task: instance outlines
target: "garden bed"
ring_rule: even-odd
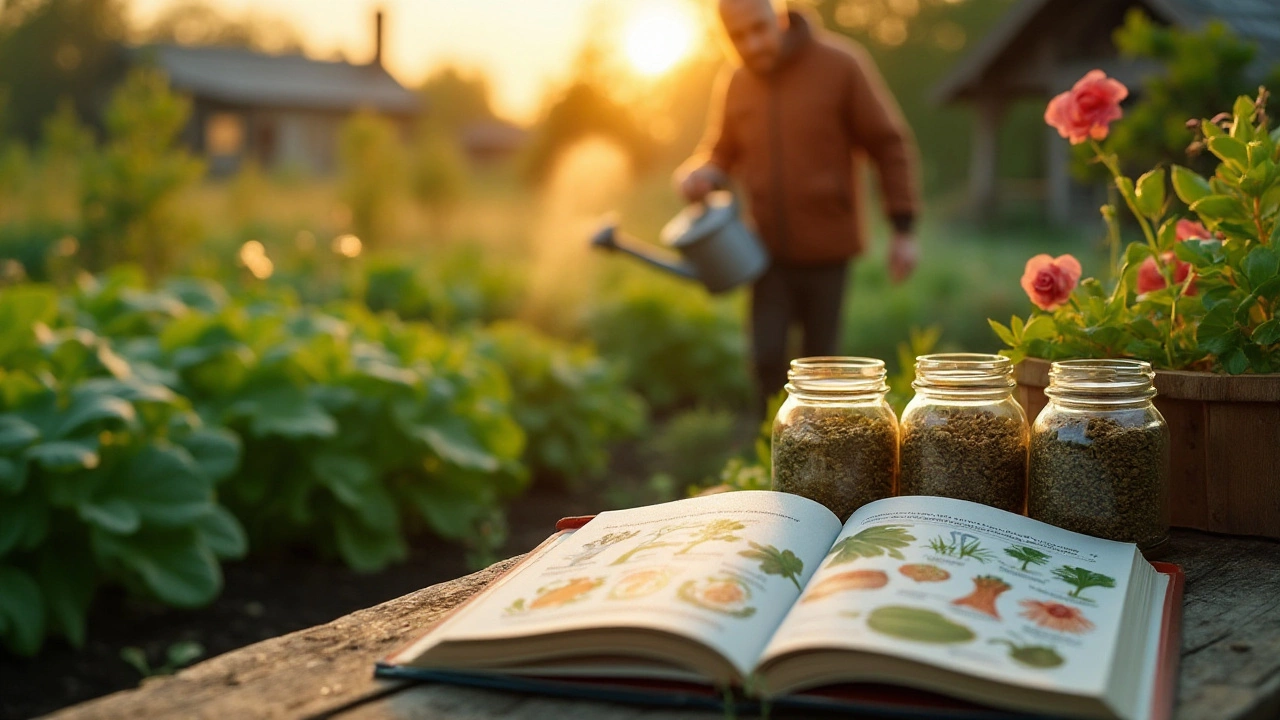
[[[51,641],[36,658],[20,658],[0,652],[0,677],[5,678],[0,700],[0,720],[35,717],[73,704],[139,685],[140,673],[120,658],[121,649],[128,647],[142,648],[152,666],[163,664],[167,649],[178,642],[196,642],[205,648],[201,660],[270,638],[323,623],[469,572],[462,546],[425,536],[414,539],[408,561],[369,575],[354,572],[340,562],[303,554],[260,556],[224,565],[226,588],[212,604],[199,610],[180,610],[130,599],[118,589],[104,593],[96,600],[89,618],[89,637],[83,649],[78,651],[61,641]],[[558,517],[599,511],[602,502],[593,492],[572,492],[552,486],[536,486],[519,501],[517,511],[510,513],[510,536],[499,554],[504,557],[527,551],[550,534]]]

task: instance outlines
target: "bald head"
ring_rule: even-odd
[[[786,28],[785,0],[719,0],[719,15],[729,39],[744,65],[752,71],[763,74],[773,70],[781,56],[783,35]]]

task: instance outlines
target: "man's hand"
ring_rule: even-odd
[[[726,179],[724,172],[712,165],[708,164],[697,168],[688,173],[679,183],[679,190],[682,196],[689,202],[700,202],[711,192],[725,185]]]
[[[888,268],[891,281],[895,284],[900,284],[910,277],[918,263],[919,251],[913,235],[906,233],[894,233],[889,251]]]

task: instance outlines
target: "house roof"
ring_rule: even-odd
[[[150,58],[167,73],[173,87],[196,96],[238,105],[344,111],[366,108],[390,114],[414,114],[420,109],[420,99],[402,85],[380,65],[356,65],[342,61],[319,61],[300,55],[271,55],[238,48],[155,45],[137,49],[139,55]]]
[[[1280,61],[1280,3],[1275,0],[1139,0],[1156,19],[1176,26],[1196,28],[1215,20],[1222,22],[1238,36],[1254,43],[1258,50],[1255,63],[1267,69]],[[970,95],[1005,52],[1034,24],[1038,16],[1059,0],[1023,0],[1010,10],[973,50],[963,57],[953,70],[934,87],[932,95],[936,102],[945,103]]]

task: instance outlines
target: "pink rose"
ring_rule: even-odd
[[[1046,311],[1052,311],[1067,301],[1072,291],[1076,286],[1082,272],[1081,264],[1072,256],[1067,253],[1055,259],[1046,254],[1041,254],[1028,259],[1021,281],[1021,285],[1034,305]]]
[[[1181,242],[1192,239],[1209,239],[1213,236],[1202,223],[1193,220],[1185,219],[1179,219],[1176,224],[1176,237],[1177,241]]]
[[[1079,144],[1091,137],[1096,140],[1102,140],[1107,136],[1110,122],[1119,119],[1122,114],[1119,103],[1128,96],[1128,89],[1118,81],[1107,77],[1103,71],[1096,69],[1089,72],[1068,91],[1055,96],[1047,106],[1044,117],[1045,121],[1073,144]]]
[[[1137,276],[1136,289],[1139,294],[1150,292],[1166,287],[1166,281],[1153,257],[1148,257],[1139,268]],[[1174,283],[1181,284],[1194,272],[1191,265],[1176,258],[1174,252],[1165,252],[1161,254],[1162,263],[1173,266]],[[1194,278],[1185,291],[1185,295],[1196,295],[1196,288]]]

